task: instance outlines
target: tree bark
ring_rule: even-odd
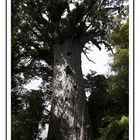
[[[86,100],[84,90],[84,86],[82,73],[81,66],[81,51],[80,44],[76,41],[67,41],[62,45],[55,45],[54,52],[54,68],[53,87],[52,104],[50,122],[49,127],[49,131],[47,140],[90,140],[92,139],[92,135],[90,121],[88,113],[88,109],[86,104]]]

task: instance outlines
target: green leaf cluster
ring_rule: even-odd
[[[39,138],[41,132],[45,127],[45,125],[48,121],[48,113],[50,113],[46,110],[45,99],[46,101],[44,93],[40,91],[36,91],[34,90],[32,91],[27,93],[23,95],[23,99],[24,105],[22,109],[19,113],[14,116],[12,115],[11,133],[12,133],[11,139],[14,140],[18,140],[16,139],[23,140],[30,140],[30,139],[34,140],[37,138]]]

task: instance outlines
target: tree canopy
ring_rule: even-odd
[[[58,1],[52,0],[44,1],[46,0],[25,0],[21,1],[13,0],[12,3],[12,32],[13,36],[19,34],[21,40],[15,41],[15,36],[12,41],[17,43],[23,47],[29,48],[32,47],[38,51],[38,53],[44,53],[40,50],[45,49],[46,51],[52,51],[56,43],[61,44],[68,39],[78,39],[81,43],[81,47],[84,47],[85,43],[90,41],[97,47],[101,50],[101,44],[105,44],[108,49],[110,49],[110,47],[107,43],[105,39],[105,35],[107,34],[111,27],[114,19],[114,14],[121,13],[123,12],[123,0],[119,1],[101,0],[98,1],[94,0],[86,0],[80,1],[62,0]],[[44,58],[44,55],[39,56]],[[48,55],[52,55],[49,52]]]

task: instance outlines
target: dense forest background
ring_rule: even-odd
[[[50,40],[49,36],[55,39],[57,39],[54,32],[57,24],[53,25],[58,19],[52,16],[62,14],[62,11],[56,9],[60,6],[65,6],[66,3],[61,2],[55,7],[51,1],[41,1],[37,0],[33,1],[27,0],[12,0],[12,17],[11,24],[12,30],[11,39],[11,73],[12,77],[11,86],[11,128],[12,140],[31,140],[42,139],[41,134],[44,129],[46,124],[49,124],[50,116],[50,107],[52,100],[54,58],[54,56],[52,47],[48,45]],[[87,75],[83,75],[85,92],[90,96],[86,96],[86,100],[90,116],[94,140],[129,140],[129,39],[128,4],[123,6],[122,1],[111,2],[115,8],[107,9],[112,11],[107,15],[105,10],[96,10],[96,15],[90,15],[93,19],[90,20],[98,30],[100,22],[95,23],[94,20],[102,21],[106,27],[102,27],[102,29],[109,28],[106,32],[102,32],[103,39],[107,41],[102,44],[102,47],[106,47],[107,51],[111,51],[110,56],[113,62],[109,64],[111,69],[110,75],[100,75],[92,69]],[[65,34],[61,36],[60,40],[67,38],[77,31],[77,37],[84,30],[81,25],[77,27],[74,23],[70,23],[77,28],[66,30]],[[41,78],[42,82],[38,90],[29,90],[24,87],[35,78]],[[82,11],[80,4],[76,3],[75,5],[80,8],[76,11],[70,12],[68,19],[72,22],[74,18],[78,20],[79,15]],[[52,21],[48,27],[47,19],[44,12],[46,9],[45,4],[47,4],[47,10],[51,10],[49,17]],[[88,48],[83,48],[83,52],[87,56],[86,52],[91,50]],[[65,20],[62,26],[68,26]],[[88,28],[92,28],[93,25],[88,25]],[[49,28],[49,33],[44,30]],[[37,10],[33,12],[33,6]],[[99,44],[95,47],[101,48]],[[44,13],[43,17],[39,14]],[[91,4],[92,4],[92,1],[87,1]],[[97,6],[101,5],[97,2]],[[108,19],[111,18],[111,21],[106,20]],[[64,35],[68,33],[68,37]],[[105,7],[104,3],[101,4]],[[61,12],[56,14],[59,11]]]

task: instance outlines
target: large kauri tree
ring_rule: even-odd
[[[12,17],[14,21],[12,21],[12,26],[14,26],[16,20],[17,26],[12,28],[14,39],[12,43],[18,44],[18,48],[19,47],[23,48],[22,51],[32,52],[33,51],[38,54],[38,58],[33,57],[32,61],[39,58],[45,60],[48,65],[53,65],[53,86],[52,103],[48,137],[47,140],[91,140],[92,138],[91,124],[88,112],[84,90],[84,86],[82,73],[81,66],[81,55],[82,51],[87,57],[86,50],[88,49],[84,44],[89,43],[97,47],[101,50],[101,45],[104,45],[108,50],[112,50],[110,46],[106,41],[105,36],[110,29],[115,15],[123,13],[123,0],[117,0],[113,1],[109,0],[76,0],[78,1],[70,0],[25,0],[21,1],[13,0],[12,3]],[[17,35],[15,34],[19,34],[20,40],[16,41]],[[31,55],[32,57],[35,55]],[[31,63],[31,61],[27,63]]]

